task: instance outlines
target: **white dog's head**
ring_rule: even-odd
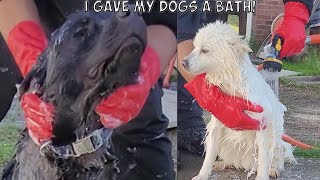
[[[189,72],[194,74],[209,73],[213,73],[230,72],[233,68],[237,68],[241,63],[241,61],[246,53],[252,52],[248,45],[246,41],[241,39],[242,37],[237,34],[230,26],[220,21],[216,21],[215,23],[211,23],[200,29],[196,35],[194,42],[194,50],[183,60],[182,64],[185,69]]]

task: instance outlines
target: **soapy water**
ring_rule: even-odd
[[[265,70],[261,70],[260,72],[262,76],[270,86],[273,91],[278,98],[279,98],[279,72],[270,72]]]

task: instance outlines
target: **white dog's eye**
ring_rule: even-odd
[[[201,53],[205,53],[204,54],[209,52],[209,50],[205,49],[201,49]]]

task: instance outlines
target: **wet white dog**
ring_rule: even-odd
[[[184,60],[184,68],[191,73],[196,74],[206,73],[206,78],[207,82],[220,87],[223,92],[228,94],[233,95],[247,99],[254,103],[261,105],[264,109],[263,113],[245,112],[251,117],[265,123],[267,129],[256,131],[236,131],[229,129],[224,126],[212,115],[211,120],[207,126],[207,135],[205,141],[205,145],[206,153],[203,165],[199,173],[193,180],[205,180],[209,178],[212,170],[223,169],[227,167],[241,168],[249,171],[248,176],[250,176],[253,172],[257,172],[256,179],[263,180],[271,177],[276,178],[284,168],[284,162],[295,162],[291,146],[280,138],[284,132],[284,114],[286,107],[280,102],[264,79],[251,63],[248,54],[251,50],[246,42],[228,25],[218,21],[210,24],[199,30],[194,40],[194,49]],[[215,160],[219,155],[220,161]]]

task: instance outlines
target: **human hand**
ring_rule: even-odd
[[[155,51],[149,47],[147,47],[141,59],[141,63],[140,67],[139,76],[137,84],[122,87],[118,89],[108,97],[98,104],[95,110],[98,115],[99,113],[101,123],[106,127],[111,128],[115,128],[121,125],[126,123],[136,117],[139,113],[143,107],[147,99],[149,92],[152,87],[157,81],[160,75],[160,62],[158,57]]]
[[[275,30],[275,34],[278,34],[283,40],[283,42],[280,53],[280,58],[281,58],[294,55],[301,52],[305,45],[306,36],[305,27],[306,23],[308,22],[309,14],[308,10],[304,4],[297,2],[287,2],[285,5],[284,19],[283,20],[279,27]]]

